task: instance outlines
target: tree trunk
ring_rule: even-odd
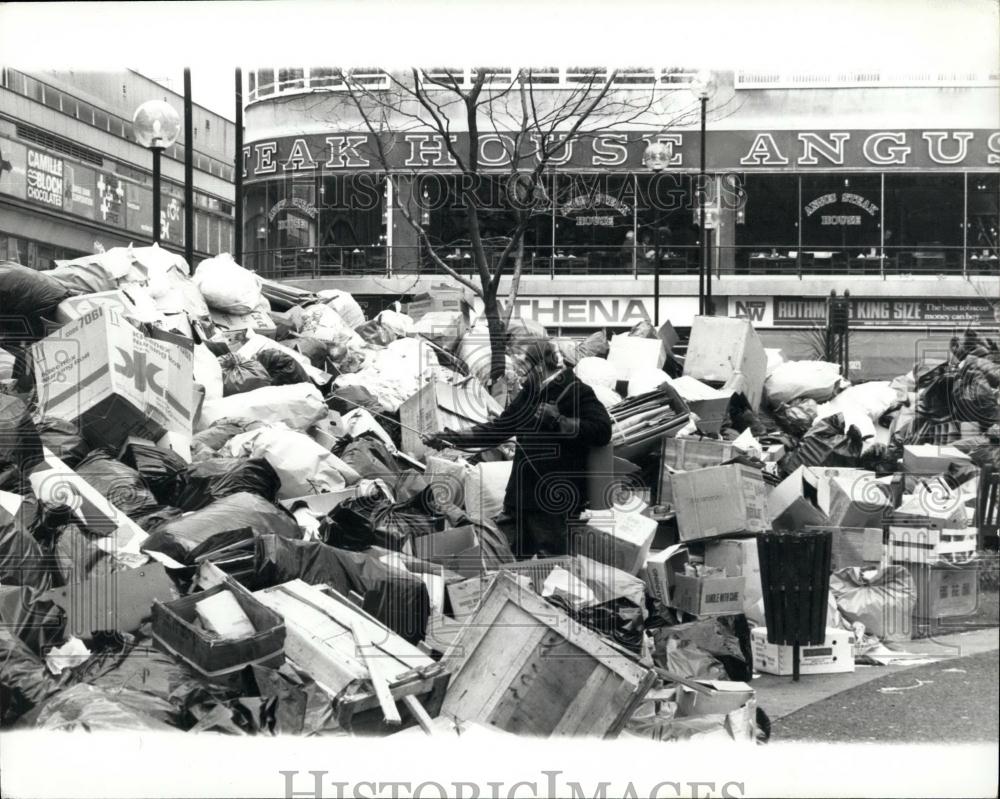
[[[506,335],[506,326],[501,317],[500,309],[495,291],[488,291],[484,299],[484,313],[486,317],[490,336],[491,352],[490,384],[494,383],[504,377],[505,373]]]

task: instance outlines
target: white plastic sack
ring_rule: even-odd
[[[790,361],[777,366],[765,381],[764,390],[771,403],[775,406],[801,398],[809,398],[824,402],[832,398],[840,381],[840,368],[838,364],[821,361]]]
[[[269,424],[282,423],[294,430],[304,430],[320,419],[325,418],[328,410],[322,395],[316,387],[307,382],[281,386],[268,386],[215,400],[205,400],[196,424],[196,432],[205,429],[218,420],[228,417],[251,419]]]
[[[344,488],[349,483],[341,469],[343,466],[357,480],[357,473],[341,460],[318,444],[305,434],[282,427],[267,427],[237,435],[226,444],[225,448],[232,457],[264,458],[271,466],[281,481],[277,498],[283,499],[328,492]]]
[[[629,377],[627,394],[629,398],[656,390],[663,384],[672,382],[670,377],[663,371],[659,369],[645,368],[640,368],[632,371]]]
[[[216,400],[223,398],[223,371],[218,359],[205,344],[199,344],[194,347],[193,358],[193,380],[205,388],[205,401]]]
[[[341,317],[333,308],[322,304],[314,304],[303,310],[300,332],[303,336],[314,338],[327,342],[347,345],[352,344],[358,347],[363,347],[365,342]]]
[[[370,412],[363,408],[357,408],[341,416],[340,425],[344,436],[349,436],[353,438],[357,438],[366,433],[372,432],[385,444],[390,448],[395,446],[389,435]]]
[[[616,371],[608,361],[602,358],[592,357],[581,358],[573,370],[579,380],[593,388],[599,385],[614,390],[617,380]]]
[[[380,312],[374,319],[399,337],[404,337],[413,335],[415,326],[413,319],[408,315],[389,309]]]
[[[481,463],[470,469],[466,476],[465,487],[465,510],[472,520],[494,520],[502,511],[506,487],[511,475],[513,465],[513,461],[496,461]]]
[[[856,413],[862,413],[868,416],[871,421],[876,421],[900,398],[896,391],[888,381],[875,381],[851,386],[829,401],[818,406],[817,420],[840,413],[845,413],[845,417],[852,409]]]
[[[781,349],[773,348],[765,348],[765,352],[767,360],[766,369],[766,376],[768,376],[779,366],[786,362]]]
[[[438,366],[439,362],[434,349],[421,339],[415,338],[398,338],[388,344],[385,350],[393,359],[398,359],[406,365],[408,370],[417,375],[421,375],[428,369],[432,369]]]
[[[834,594],[839,611],[848,622],[859,621],[865,625],[866,631],[885,641],[905,641],[911,638],[911,615],[917,596],[915,582],[904,566],[890,566],[885,568],[863,570],[859,567],[851,567],[835,571],[830,578],[830,590]]]
[[[132,267],[133,260],[130,250],[124,247],[117,247],[104,252],[69,260],[56,260],[56,267],[46,273],[68,288],[85,293],[99,293],[117,288],[119,281],[125,279]]]
[[[194,280],[205,300],[211,308],[225,313],[240,314],[249,314],[260,304],[262,296],[260,279],[254,274],[236,263],[228,253],[224,253],[202,261],[195,272]]]
[[[365,323],[366,319],[361,307],[350,293],[334,289],[332,290],[322,290],[318,292],[318,296],[341,317],[348,326],[355,328]]]
[[[597,385],[592,387],[593,392],[597,398],[605,408],[609,408],[622,402],[622,397],[612,389],[604,385]]]

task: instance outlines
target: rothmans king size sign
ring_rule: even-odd
[[[707,167],[710,171],[877,169],[989,170],[1000,166],[1000,131],[976,129],[885,129],[874,130],[826,131],[708,131],[706,146]],[[242,148],[243,176],[248,179],[313,171],[380,171],[383,167],[372,133],[330,133],[262,139]],[[654,132],[606,132],[582,135],[566,142],[549,163],[558,169],[645,172],[642,159],[647,145],[658,141],[664,169],[673,171],[698,170],[700,156],[698,131]],[[442,137],[431,133],[401,133],[382,136],[382,148],[392,170],[456,172],[457,165]],[[509,170],[514,150],[514,135],[502,133],[481,133],[476,147],[481,170]],[[533,166],[539,142],[528,137],[522,145],[520,166],[528,170]],[[458,153],[468,153],[468,133],[457,133],[450,136]]]

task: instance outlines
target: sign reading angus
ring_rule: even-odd
[[[794,171],[868,168],[873,170],[986,169],[1000,164],[1000,130],[900,130],[899,129],[840,131],[741,131],[709,130],[706,136],[706,158],[709,171],[788,170]],[[374,139],[366,131],[278,137],[252,142],[242,149],[243,176],[251,179],[294,172],[373,171],[381,168]],[[643,155],[650,142],[662,144],[664,168],[673,171],[698,171],[700,139],[697,129],[654,133],[642,131],[582,134],[568,142],[555,165],[564,171],[598,169],[604,171],[644,172]],[[401,170],[457,172],[457,166],[442,138],[434,133],[386,133],[381,141],[391,168]],[[477,150],[481,171],[508,169],[514,146],[513,133],[480,133]],[[530,169],[538,142],[525,140],[523,168]],[[460,154],[468,151],[468,133],[458,132],[450,136]]]
[[[850,317],[853,324],[859,326],[962,326],[970,324],[994,324],[1000,311],[1000,303],[994,304],[985,299],[903,299],[857,298],[850,299]],[[774,299],[773,322],[777,325],[823,324],[826,318],[826,300],[806,297],[782,297]]]

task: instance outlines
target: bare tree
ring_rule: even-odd
[[[612,131],[635,130],[637,121],[653,135],[672,125],[693,121],[696,104],[686,99],[681,113],[664,111],[666,93],[654,87],[624,90],[618,86],[619,72],[593,68],[574,73],[575,85],[555,91],[535,82],[532,69],[516,71],[479,68],[466,75],[448,70],[417,70],[386,74],[387,83],[376,89],[347,69],[339,71],[346,99],[340,108],[346,118],[337,120],[339,130],[352,123],[369,133],[375,156],[387,179],[397,185],[404,172],[391,156],[395,133],[429,133],[443,142],[460,194],[469,232],[472,266],[472,275],[463,274],[452,266],[431,240],[418,212],[404,202],[396,206],[435,266],[483,300],[491,346],[491,381],[504,375],[506,331],[518,292],[525,259],[524,235],[534,217],[552,202],[544,189],[547,176],[576,140]],[[489,201],[479,190],[485,181],[503,179],[511,226],[498,255],[492,260],[483,236],[483,222]],[[480,162],[480,144],[485,135],[505,149],[504,167],[484,169]],[[502,280],[511,277],[505,303],[498,297]]]

